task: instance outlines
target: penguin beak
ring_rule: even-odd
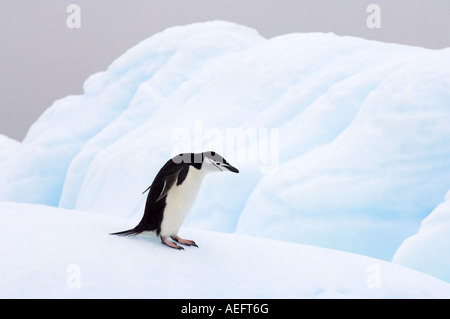
[[[230,171],[234,173],[239,173],[239,170],[231,165],[227,163],[225,164],[223,164],[222,167],[224,167]]]

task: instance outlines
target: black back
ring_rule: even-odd
[[[163,215],[166,204],[167,193],[173,185],[180,185],[186,178],[190,166],[196,169],[201,169],[203,157],[193,153],[187,153],[183,154],[180,154],[169,160],[159,171],[150,187],[150,190],[147,197],[144,214],[140,222],[134,229],[134,233],[139,233],[143,231],[155,231],[158,236],[161,230],[161,224],[163,219]]]

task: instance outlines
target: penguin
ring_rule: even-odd
[[[232,166],[220,155],[213,151],[199,153],[183,153],[178,155],[167,161],[157,174],[152,183],[143,193],[144,194],[149,191],[147,198],[143,217],[137,226],[132,229],[114,233],[110,235],[130,236],[134,236],[144,232],[151,232],[160,237],[162,244],[174,249],[183,250],[177,243],[188,246],[199,246],[192,240],[184,239],[178,236],[178,232],[194,202],[204,178],[208,173],[229,171],[235,173],[239,173],[239,170]],[[168,240],[169,237],[176,242]]]

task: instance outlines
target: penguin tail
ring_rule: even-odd
[[[133,229],[123,231],[112,233],[110,233],[110,235],[127,236],[135,236],[141,233],[142,232],[135,229],[137,228],[133,228]]]

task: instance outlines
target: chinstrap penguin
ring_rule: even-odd
[[[176,249],[182,250],[183,248],[175,243],[198,247],[196,243],[192,240],[184,239],[178,236],[178,232],[181,226],[193,204],[205,175],[212,172],[229,171],[235,173],[239,173],[238,169],[229,164],[225,159],[216,152],[211,151],[200,153],[183,153],[176,156],[169,160],[159,171],[150,187],[145,190],[143,194],[149,190],[143,217],[137,226],[132,229],[111,234],[111,235],[134,236],[144,232],[152,232],[159,236],[163,244]],[[168,237],[172,238],[175,242],[168,240]]]

